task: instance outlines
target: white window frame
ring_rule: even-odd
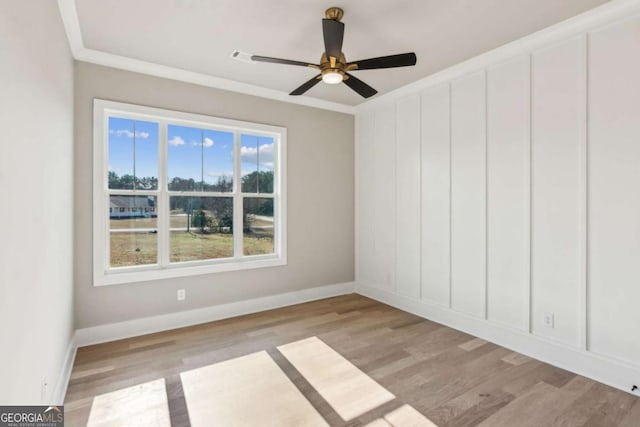
[[[215,273],[287,265],[286,177],[286,128],[282,127],[253,123],[98,99],[94,99],[93,124],[93,282],[94,286],[110,285]],[[172,124],[234,133],[234,176],[233,191],[224,193],[188,191],[167,191],[167,180],[168,126]],[[176,263],[169,263],[169,203],[168,196],[175,195],[201,197],[231,197],[234,204],[234,253],[232,258],[191,261]],[[158,190],[108,190],[108,121],[110,116],[155,122],[159,124],[158,145]],[[110,251],[109,226],[109,193],[140,195],[152,195],[157,197],[158,231],[158,263],[153,265],[132,266],[111,268],[109,264]],[[241,193],[240,134],[248,134],[273,138],[274,144],[274,184],[273,193]],[[274,254],[244,256],[242,252],[243,226],[243,199],[254,197],[272,197],[274,205]]]

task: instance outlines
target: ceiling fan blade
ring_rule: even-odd
[[[331,19],[323,19],[322,24],[325,48],[326,53],[328,58],[332,56],[339,60],[342,50],[344,31],[344,23]]]
[[[342,81],[353,90],[365,98],[369,98],[377,93],[377,90],[376,90],[362,81],[350,74],[346,73],[347,78]]]
[[[379,69],[412,66],[416,64],[417,60],[415,53],[407,53],[387,56],[355,61],[347,64],[347,68],[353,71],[358,70]],[[356,68],[349,68],[354,67]]]
[[[319,65],[305,62],[278,58],[268,57],[256,55],[251,56],[252,61],[265,62],[288,65],[302,66],[314,68],[319,69]]]
[[[318,75],[314,77],[300,86],[290,93],[290,95],[302,95],[321,81],[321,74],[318,74]]]

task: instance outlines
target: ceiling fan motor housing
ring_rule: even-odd
[[[338,7],[331,7],[325,11],[325,17],[328,19],[337,20],[335,21],[340,21],[344,15],[344,10]]]
[[[322,77],[326,74],[333,73],[337,73],[341,75],[343,80],[345,80],[349,77],[346,75],[347,69],[347,65],[345,56],[341,53],[339,58],[331,57],[327,57],[326,53],[323,53],[320,62],[320,66]]]

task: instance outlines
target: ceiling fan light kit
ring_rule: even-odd
[[[325,83],[330,84],[338,84],[342,82],[344,78],[343,74],[337,71],[328,71],[322,73],[322,79]]]
[[[330,84],[344,83],[364,98],[368,98],[376,94],[376,90],[349,73],[353,71],[390,68],[410,66],[415,65],[417,60],[414,52],[367,59],[348,63],[342,50],[344,31],[344,25],[341,21],[345,11],[337,7],[332,7],[326,10],[322,25],[325,50],[320,59],[320,64],[314,64],[306,62],[254,55],[250,58],[254,61],[309,67],[320,71],[320,73],[291,92],[290,95],[301,95],[321,81]]]

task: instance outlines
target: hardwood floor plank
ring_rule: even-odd
[[[439,427],[415,409],[409,405],[405,404],[399,408],[385,415],[384,419],[394,427]]]
[[[559,389],[543,382],[540,382],[527,392],[515,399],[479,424],[478,427],[489,426],[497,427],[500,426],[511,427],[509,426],[535,427],[540,426],[544,419],[549,408],[558,403],[558,399],[562,397]]]
[[[511,352],[511,353],[504,357],[502,360],[508,363],[518,366],[524,363],[526,363],[532,360],[532,359],[526,356],[516,352]]]
[[[121,425],[129,425],[155,427],[167,427],[171,426],[164,378],[98,396],[93,401],[88,421],[86,427],[107,427]]]
[[[396,398],[393,394],[386,390],[333,349],[316,337],[313,337],[281,346],[277,348],[285,357],[325,399],[346,422]]]
[[[306,399],[265,351],[259,352],[182,373],[181,378],[190,421],[193,427],[207,427],[215,425],[226,426],[241,426],[254,427],[267,422],[272,425],[311,427],[329,426],[326,422]]]
[[[460,348],[466,351],[471,351],[483,345],[487,344],[487,341],[483,340],[479,338],[475,338],[471,340],[458,346]]]
[[[393,427],[393,426],[383,419],[381,419],[379,418],[365,425],[365,427]]]
[[[185,398],[181,380],[179,375],[173,375],[166,378],[166,386],[171,423],[172,427],[189,427],[191,426]]]
[[[622,420],[619,425],[619,427],[635,427],[640,426],[640,399],[636,399],[636,401],[632,408],[625,414]]]
[[[615,425],[619,425],[632,408],[638,399],[628,394],[620,393],[610,388],[604,388],[595,386],[601,390],[601,404],[596,412],[588,420],[585,425],[591,427]],[[639,418],[636,425],[640,426],[640,420]]]
[[[476,426],[507,405],[514,400],[515,396],[499,391],[492,394],[487,394],[481,397],[477,403],[466,410],[456,415],[445,420],[438,421],[438,418],[431,418],[437,423],[439,427],[467,427]]]

